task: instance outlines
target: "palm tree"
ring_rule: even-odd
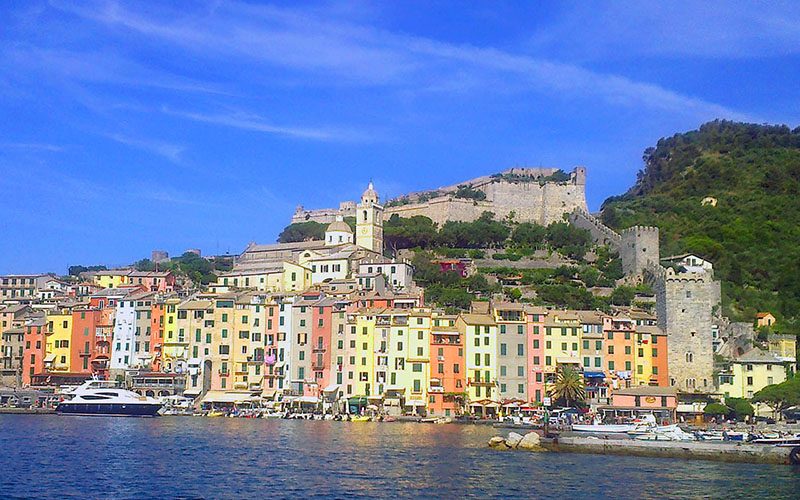
[[[581,401],[585,399],[585,385],[579,372],[569,366],[564,366],[559,371],[557,380],[551,390],[551,397],[557,400],[564,399],[569,407],[573,401]]]

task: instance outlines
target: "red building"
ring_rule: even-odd
[[[23,386],[31,386],[36,375],[44,373],[44,361],[46,349],[46,336],[47,324],[45,316],[40,316],[31,318],[25,322],[23,365],[22,376],[22,382]]]

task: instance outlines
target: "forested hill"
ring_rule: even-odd
[[[735,319],[750,321],[758,310],[768,310],[778,314],[789,329],[800,313],[800,128],[715,121],[702,125],[700,129],[659,140],[656,146],[644,152],[644,169],[639,172],[637,183],[625,194],[607,199],[602,208],[602,217],[606,224],[618,229],[637,224],[656,225],[661,229],[661,257],[688,252],[695,253],[714,262],[717,277],[723,281],[725,312]]]

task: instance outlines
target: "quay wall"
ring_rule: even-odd
[[[764,445],[721,443],[622,440],[606,439],[595,439],[583,437],[561,437],[557,439],[542,439],[541,446],[549,451],[562,452],[674,458],[740,463],[783,464],[790,464],[789,456],[793,448]]]

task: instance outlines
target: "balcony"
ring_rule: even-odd
[[[80,357],[88,357],[92,355],[93,354],[89,351],[84,351],[78,353]]]
[[[315,353],[323,353],[327,350],[324,346],[320,346],[318,345],[312,349],[312,352]]]
[[[485,387],[493,387],[497,385],[497,381],[490,381],[475,379],[471,378],[467,380],[467,384],[470,386]]]
[[[311,365],[312,371],[320,371],[325,370],[326,366],[325,368],[324,362],[323,364],[318,364],[315,362]]]

